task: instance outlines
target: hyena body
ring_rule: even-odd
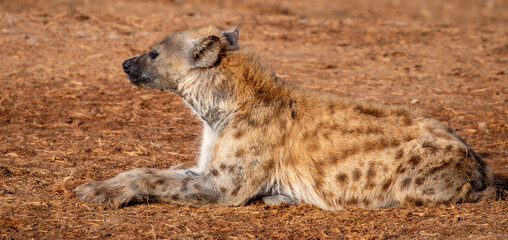
[[[147,53],[123,62],[124,70],[133,84],[144,88],[168,90],[182,96],[204,123],[203,141],[197,167],[185,170],[136,169],[122,173],[112,179],[85,184],[75,189],[76,194],[86,201],[99,203],[112,207],[118,207],[137,202],[152,201],[198,206],[207,204],[242,205],[255,198],[261,198],[268,204],[283,202],[304,202],[316,205],[324,209],[341,209],[347,206],[371,208],[401,207],[416,205],[430,206],[443,203],[454,203],[487,199],[495,196],[492,172],[481,157],[476,154],[448,127],[439,122],[400,106],[387,106],[301,90],[284,83],[250,51],[238,46],[238,28],[220,32],[214,26],[172,34],[157,44]]]

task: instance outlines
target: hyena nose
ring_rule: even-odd
[[[131,73],[130,72],[130,66],[131,68],[130,60],[132,59],[129,59],[127,60],[122,63],[123,69],[123,71],[127,74]]]

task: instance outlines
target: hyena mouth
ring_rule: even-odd
[[[132,74],[128,74],[129,81],[133,84],[137,86],[138,86],[143,83],[149,82],[149,79],[142,77],[141,77],[139,73],[130,73]]]

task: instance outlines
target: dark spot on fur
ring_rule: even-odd
[[[293,110],[291,112],[291,117],[293,120],[296,119],[296,112],[297,111]]]
[[[370,163],[372,164],[370,165],[366,176],[369,180],[375,177],[376,175],[375,165],[374,163]]]
[[[356,154],[359,152],[359,148],[355,147],[352,147],[344,149],[342,153],[342,157],[343,159],[347,159],[347,158]]]
[[[294,100],[290,100],[288,104],[290,108],[294,108],[293,107],[295,103],[295,101]]]
[[[286,129],[287,121],[285,119],[281,119],[283,120],[280,120],[279,125],[281,131],[287,130]]]
[[[253,160],[249,163],[250,167],[254,167],[258,165],[259,163],[259,161],[257,160]]]
[[[331,132],[329,131],[323,131],[322,134],[323,138],[327,140],[327,141],[331,141],[330,134],[331,136]]]
[[[243,157],[246,152],[245,149],[243,149],[239,148],[241,149],[237,149],[235,153],[235,157],[238,158],[239,158]]]
[[[174,200],[179,200],[180,198],[178,194],[175,194],[171,196],[171,199]]]
[[[253,146],[255,147],[251,147],[250,150],[252,153],[253,151],[254,156],[258,156],[262,154],[264,149],[262,147],[258,146]]]
[[[465,148],[461,148],[459,151],[459,155],[463,156],[461,157],[469,158],[469,153],[470,149]]]
[[[310,152],[314,152],[318,150],[320,146],[317,143],[313,142],[314,143],[310,143],[307,148]]]
[[[365,189],[370,190],[372,190],[375,186],[375,184],[373,182],[369,181],[368,182],[365,186]]]
[[[425,148],[429,150],[431,154],[432,153],[436,153],[438,151],[438,147],[436,147],[433,143],[426,141],[422,144],[422,148]]]
[[[365,206],[369,206],[371,204],[371,200],[367,198],[363,198],[363,200],[362,201]]]
[[[166,185],[166,180],[163,178],[159,179],[155,182],[157,185]]]
[[[410,178],[405,178],[401,183],[401,190],[407,189],[408,188],[410,183],[411,183],[412,179]]]
[[[190,178],[185,178],[183,179],[182,179],[180,191],[183,192],[189,191],[188,190],[188,186],[187,188],[188,183],[190,180]]]
[[[417,166],[420,162],[421,160],[420,156],[416,155],[412,155],[408,161],[409,165],[413,166]]]
[[[449,178],[446,178],[445,181],[446,185],[445,186],[446,189],[451,189],[454,185],[455,181],[453,181]]]
[[[437,172],[446,168],[451,164],[451,161],[449,161],[440,166],[439,167],[431,168],[429,172],[429,175],[433,175]]]
[[[236,169],[237,166],[229,166],[229,173],[232,173],[230,174],[235,173]]]
[[[224,171],[226,170],[227,166],[225,164],[221,164],[220,167],[221,170]]]
[[[359,180],[361,176],[361,173],[359,169],[355,169],[353,172],[352,176],[354,180]]]
[[[403,149],[398,149],[395,154],[395,158],[397,159],[401,159],[403,157],[404,153]]]
[[[411,116],[410,112],[409,112],[405,109],[400,108],[393,111],[400,119],[403,125],[408,126],[412,124],[413,122],[413,120]]]
[[[378,138],[378,139],[366,142],[363,145],[364,150],[367,152],[383,149],[390,147],[395,147],[399,145],[400,144],[398,140],[391,138],[392,139],[384,138]]]
[[[378,140],[379,141],[374,142],[374,149],[383,149],[389,146],[389,142],[390,142],[389,140],[385,138],[382,138]]]
[[[445,152],[449,152],[453,149],[453,145],[447,145],[444,149]]]
[[[337,155],[335,154],[329,154],[328,161],[330,164],[334,165],[338,163],[339,159]]]
[[[324,177],[324,170],[322,165],[320,165],[316,164],[314,170],[315,170],[312,175],[314,176],[314,181],[313,185],[316,189],[321,190],[324,184],[323,175]]]
[[[92,198],[95,198],[100,195],[104,193],[103,191],[92,191],[91,194],[92,192],[91,196],[92,194]]]
[[[201,188],[201,186],[200,185],[196,183],[196,184],[193,185],[194,189],[199,191]]]
[[[392,179],[388,179],[382,186],[382,189],[383,191],[387,191],[392,184],[393,180]]]
[[[157,185],[155,183],[152,179],[144,179],[144,186],[148,189],[155,189]]]
[[[455,164],[455,168],[458,169],[462,169],[463,165],[463,162],[458,162]]]
[[[408,126],[412,124],[413,122],[412,118],[409,116],[404,116],[402,119],[402,123],[406,126]]]
[[[429,189],[425,189],[423,192],[424,195],[431,195],[435,194],[434,188],[427,188]]]
[[[359,126],[349,129],[345,132],[343,133],[354,134],[377,134],[382,132],[381,128],[377,125],[368,125],[364,126]]]
[[[226,193],[227,189],[224,187],[220,187],[220,191],[223,193]]]
[[[352,198],[348,200],[348,204],[353,205],[359,204],[358,203],[358,199],[356,197],[352,197]]]
[[[421,186],[423,183],[425,179],[420,177],[419,177],[415,179],[415,183],[417,186]]]
[[[405,199],[408,204],[416,206],[422,206],[423,204],[423,202],[421,200],[410,197],[406,197],[406,199]]]
[[[396,139],[395,138],[391,138],[388,142],[388,146],[392,147],[396,147],[400,145],[400,142]]]
[[[219,171],[216,169],[211,169],[210,172],[214,177],[215,175],[215,177],[219,175]]]
[[[328,106],[329,110],[332,115],[335,113],[335,104],[332,102],[328,104],[330,105]]]
[[[373,180],[376,175],[377,174],[375,169],[376,163],[371,163],[367,172],[366,173],[366,177],[367,181],[365,187],[365,189],[370,190],[374,188],[375,187],[375,183],[374,185]]]
[[[245,131],[241,130],[236,131],[233,135],[233,137],[237,139],[242,137],[245,133]]]
[[[310,136],[312,136],[315,140],[316,136],[317,138],[322,128],[322,123],[319,123],[317,127],[312,131],[310,132]]]
[[[370,106],[366,105],[364,106],[355,106],[353,109],[362,114],[363,114],[376,117],[381,117],[385,116],[385,115],[382,110],[378,109],[373,106]]]
[[[267,163],[262,166],[264,172],[271,172],[275,165],[275,161],[274,159],[270,159]]]
[[[408,142],[416,138],[411,134],[408,134],[404,136],[404,140]]]
[[[236,196],[241,188],[242,188],[242,185],[238,185],[231,193],[232,196]]]
[[[400,174],[406,171],[407,168],[403,167],[405,166],[401,164],[401,165],[398,166],[396,170],[396,173],[399,174]]]
[[[288,136],[287,134],[282,134],[282,135],[279,142],[278,143],[279,146],[285,146],[286,142],[287,142]]]
[[[348,182],[349,176],[348,178],[347,174],[343,173],[339,174],[336,177],[336,181],[342,183],[340,184],[344,184]]]
[[[263,125],[267,125],[275,118],[272,116],[266,116],[263,121],[262,124]]]

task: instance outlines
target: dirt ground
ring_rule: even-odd
[[[72,189],[86,182],[110,178],[123,171],[138,167],[168,168],[177,164],[192,166],[200,138],[200,123],[176,96],[166,92],[142,90],[131,85],[121,69],[122,61],[145,51],[159,39],[171,32],[212,24],[225,29],[236,25],[240,27],[240,43],[253,49],[287,81],[305,88],[381,102],[410,105],[451,126],[493,167],[498,188],[508,190],[508,76],[508,1],[496,0],[404,1],[400,0],[310,1],[249,1],[77,0],[0,0],[0,239],[184,239],[195,238],[226,239],[234,238],[315,239],[385,239],[392,238],[443,239],[504,239],[508,238],[508,204],[506,200],[425,208],[371,210],[352,208],[342,211],[325,211],[307,204],[269,206],[256,202],[242,207],[210,206],[198,208],[161,204],[144,204],[113,210],[82,202],[73,195]]]

